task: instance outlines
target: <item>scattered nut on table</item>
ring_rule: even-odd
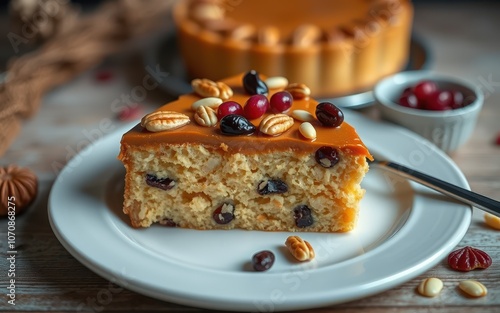
[[[459,283],[459,289],[469,296],[474,297],[483,297],[487,295],[487,288],[481,283],[477,281],[473,280],[464,280]]]
[[[494,215],[489,213],[485,213],[484,218],[486,224],[492,228],[499,230],[500,230],[500,217],[498,217]]]
[[[428,297],[434,297],[438,295],[441,291],[443,288],[443,283],[439,278],[431,277],[423,280],[418,287],[418,292],[422,295]]]

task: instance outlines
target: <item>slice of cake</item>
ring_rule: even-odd
[[[314,97],[330,97],[368,90],[383,77],[403,69],[408,61],[411,35],[413,8],[410,0],[266,0],[183,0],[176,3],[174,15],[181,53],[188,73],[192,78],[201,77],[217,80],[245,71],[251,68],[268,75],[286,77],[292,81],[300,81],[312,88]]]
[[[356,224],[359,203],[365,192],[359,185],[368,170],[366,158],[372,157],[353,127],[343,121],[343,113],[331,103],[318,103],[309,97],[310,91],[304,84],[288,84],[284,77],[269,78],[265,83],[254,70],[216,83],[206,79],[194,79],[193,86],[195,92],[185,95],[145,116],[141,123],[122,136],[120,158],[126,169],[124,203],[123,211],[128,214],[133,227],[148,227],[153,223],[204,230],[237,228],[250,230],[331,232],[352,230]]]

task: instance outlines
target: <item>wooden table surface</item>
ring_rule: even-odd
[[[111,107],[112,102],[129,100],[137,83],[129,79],[122,60],[108,63],[115,76],[109,82],[95,81],[95,74],[98,69],[85,73],[73,81],[47,95],[39,113],[25,123],[22,133],[0,161],[1,165],[16,163],[34,170],[39,178],[39,192],[36,200],[26,213],[17,217],[16,240],[17,247],[16,274],[16,306],[7,303],[7,219],[0,220],[0,283],[3,291],[0,302],[0,311],[129,311],[152,312],[163,311],[194,312],[203,310],[164,302],[124,289],[105,280],[81,264],[64,249],[52,232],[47,217],[47,204],[49,192],[60,167],[71,158],[88,132],[99,128],[99,120],[108,119],[112,121],[111,127],[101,130],[102,135],[121,125]],[[472,138],[451,157],[467,177],[472,190],[500,201],[500,145],[495,145],[495,138],[500,135],[500,12],[500,4],[463,4],[445,5],[427,4],[416,7],[414,31],[427,41],[431,50],[434,70],[467,79],[478,85],[485,94],[485,103]],[[500,312],[500,231],[489,228],[483,223],[483,213],[474,209],[473,220],[467,233],[457,247],[469,245],[486,251],[493,258],[493,265],[486,270],[463,273],[450,270],[444,260],[424,274],[393,289],[367,298],[339,305],[304,311],[314,312]],[[440,277],[444,282],[444,289],[437,298],[424,298],[415,291],[421,279],[431,276]],[[465,279],[477,279],[487,286],[489,293],[486,297],[475,299],[465,297],[457,288],[458,282]],[[147,111],[164,102],[165,97],[157,90],[150,90],[142,103]],[[377,114],[372,107],[360,111],[369,115]]]

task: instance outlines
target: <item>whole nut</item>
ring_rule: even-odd
[[[431,277],[432,278],[427,278],[422,281],[418,287],[418,292],[422,295],[428,297],[434,297],[438,295],[441,291],[443,288],[443,283],[439,278]]]
[[[286,114],[270,114],[264,118],[261,122],[259,126],[259,130],[263,133],[268,135],[275,136],[282,134],[293,126],[294,122],[293,118],[292,118]]]
[[[265,80],[265,82],[269,89],[283,89],[287,87],[288,85],[288,79],[284,77],[280,76],[273,76],[275,77],[270,77]]]
[[[211,127],[215,126],[217,124],[218,120],[216,112],[211,108],[207,106],[200,106],[196,111],[194,118],[195,120],[200,126]]]
[[[214,81],[208,79],[202,78],[204,79],[196,79],[192,80],[191,84],[195,93],[203,97],[219,97],[220,93],[219,87],[217,85]]]
[[[316,139],[317,134],[315,129],[313,125],[311,123],[307,122],[304,122],[300,125],[299,130],[300,134],[306,138],[307,139],[313,140]]]
[[[310,88],[305,85],[306,84],[300,83],[291,83],[284,89],[287,91],[291,93],[294,99],[300,100],[301,99],[305,99],[309,97],[311,93]]]
[[[214,109],[218,107],[219,105],[223,103],[223,100],[217,97],[207,97],[196,101],[194,101],[191,107],[195,112],[199,107],[204,106],[209,107]]]
[[[294,119],[304,122],[310,122],[315,121],[315,117],[310,112],[303,110],[293,110],[291,114]]]
[[[264,45],[275,45],[279,43],[280,39],[280,32],[278,28],[273,26],[267,26],[269,27],[264,27],[259,30],[257,36],[257,42]]]
[[[176,129],[190,123],[190,120],[188,116],[184,114],[172,111],[158,111],[148,114],[141,119],[141,126],[152,132],[157,132]]]
[[[482,297],[487,295],[487,288],[481,283],[477,281],[473,280],[465,280],[460,282],[458,287],[465,293],[470,296],[473,297]]]
[[[485,223],[489,226],[495,229],[500,230],[500,217],[498,217],[492,214],[488,213],[487,212],[484,216]]]
[[[226,100],[232,97],[233,95],[233,90],[226,84],[222,82],[217,82],[216,84],[219,91],[219,98],[223,99],[221,100]]]
[[[310,45],[316,42],[321,38],[322,34],[320,28],[314,25],[302,25],[296,28],[292,36],[292,45],[297,46],[305,47]]]
[[[298,236],[289,236],[286,241],[285,244],[288,249],[293,256],[299,261],[307,261],[311,260],[315,257],[315,253],[313,248],[309,243]]]
[[[225,10],[220,6],[214,3],[199,3],[191,10],[191,14],[193,18],[200,21],[213,20],[219,20],[223,19],[225,14]]]
[[[247,40],[251,40],[254,36],[256,32],[256,30],[254,26],[250,24],[244,24],[235,28],[231,31],[230,36],[231,39],[240,41]]]

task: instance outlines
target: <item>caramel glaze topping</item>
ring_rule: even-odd
[[[258,131],[259,122],[269,113],[258,119],[249,121],[258,128],[252,135],[228,136],[221,133],[218,124],[214,127],[204,127],[197,124],[194,120],[194,111],[191,107],[192,103],[202,98],[193,92],[182,96],[177,100],[164,105],[158,109],[178,112],[188,115],[191,120],[189,124],[177,129],[159,132],[151,132],[138,125],[125,134],[122,139],[122,144],[147,147],[159,145],[163,143],[170,144],[202,144],[208,149],[220,149],[224,146],[229,152],[246,154],[265,153],[276,151],[285,151],[291,149],[297,153],[313,153],[322,146],[331,146],[353,155],[363,155],[372,160],[372,156],[357,134],[353,127],[344,121],[341,126],[334,128],[322,126],[317,119],[311,123],[316,128],[317,138],[312,141],[305,138],[299,133],[299,126],[303,122],[296,120],[292,128],[278,136],[270,136],[263,134]],[[234,94],[228,101],[236,101],[243,107],[250,95],[246,94],[242,87],[242,74],[221,81],[233,88]],[[292,110],[306,110],[315,116],[315,109],[318,102],[311,98],[299,100],[294,99],[291,109],[286,114],[291,115]],[[279,90],[270,90],[269,98]]]

